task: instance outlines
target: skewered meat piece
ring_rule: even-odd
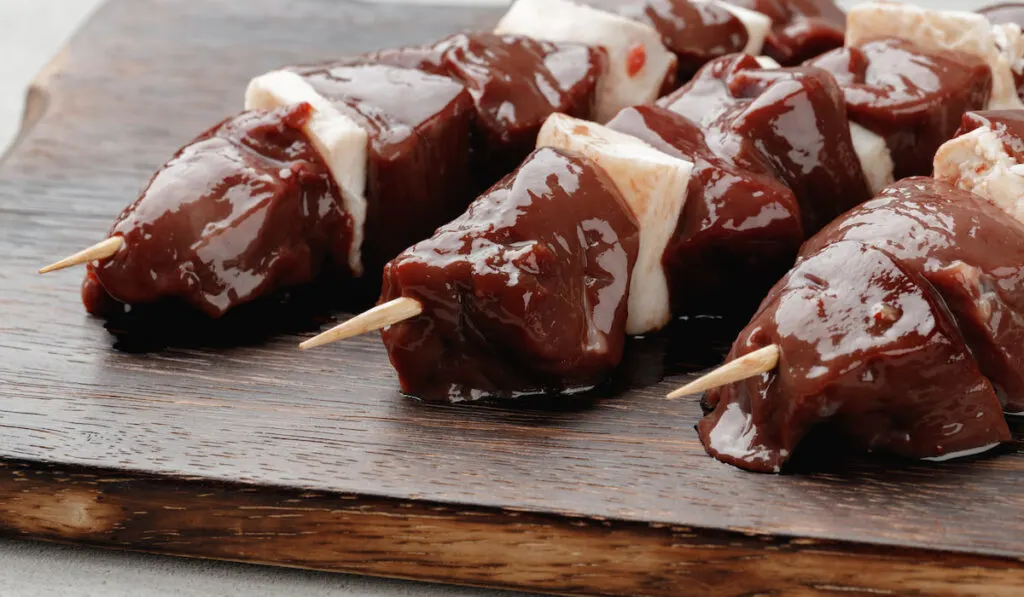
[[[348,199],[362,206],[347,209],[353,215],[360,266],[375,278],[384,264],[409,245],[430,235],[434,229],[462,212],[475,195],[471,178],[471,135],[474,113],[471,97],[462,85],[446,77],[384,65],[304,69],[300,75],[278,70],[251,81],[246,98],[247,108],[261,108],[292,103],[291,86],[303,89],[336,118],[350,121],[367,136],[365,157],[354,165],[352,176],[336,175]],[[340,159],[353,159],[343,148],[335,152]],[[351,184],[345,178],[359,179]]]
[[[743,52],[754,55],[760,54],[772,20],[764,15],[721,2],[702,0],[587,0],[586,4],[624,16],[652,27],[660,34],[663,45],[677,57],[676,82],[685,83],[705,64],[711,60],[729,54]]]
[[[843,216],[805,244],[796,267],[771,291],[758,313],[733,345],[730,361],[774,343],[781,352],[776,370],[710,391],[706,400],[712,411],[700,424],[701,438],[712,455],[750,470],[778,470],[812,427],[833,423],[856,444],[912,457],[944,459],[983,451],[1010,437],[999,410],[1024,410],[1024,227],[985,199],[930,178],[909,178],[890,187],[874,199]]]
[[[1014,64],[1019,66],[1024,57],[1024,44],[1019,27],[992,24],[985,16],[967,12],[934,10],[907,3],[879,2],[865,2],[853,7],[847,17],[846,47],[860,47],[870,42],[882,40],[900,40],[911,43],[917,52],[931,54],[952,51],[975,58],[990,67],[991,89],[988,103],[978,109],[1024,109],[1024,105],[1017,93],[1014,78]]]
[[[134,305],[181,301],[215,319],[235,307],[283,289],[307,284],[324,274],[333,278],[360,277],[369,269],[373,280],[386,261],[462,211],[470,201],[470,134],[474,116],[472,100],[463,86],[445,77],[387,66],[368,66],[309,73],[305,78],[288,72],[270,73],[254,80],[247,93],[249,111],[218,125],[185,147],[155,175],[137,201],[120,215],[111,233],[126,242],[118,253],[89,267],[82,295],[88,311],[110,317]],[[421,98],[417,103],[403,100],[410,95]]]
[[[759,472],[779,472],[806,436],[825,423],[854,446],[916,458],[943,459],[989,449],[1011,437],[994,390],[981,373],[941,299],[924,279],[882,251],[857,242],[836,242],[802,260],[769,294],[756,317],[737,339],[729,358],[733,359],[773,343],[781,348],[778,370],[709,392],[705,404],[713,410],[697,425],[701,439],[711,456],[746,469]]]
[[[476,111],[473,171],[477,193],[482,192],[518,166],[534,147],[538,131],[548,116],[556,112],[593,120],[598,79],[606,67],[607,57],[602,49],[579,44],[536,41],[526,37],[485,33],[469,33],[451,36],[431,45],[384,50],[343,62],[347,64],[384,64],[416,69],[433,74],[448,76],[465,85],[473,99]],[[318,67],[301,67],[299,73]]]
[[[956,189],[944,182],[929,178],[910,178],[891,186],[875,199],[848,213],[807,242],[800,254],[807,255],[838,240],[855,240],[886,251],[904,267],[920,274],[935,288],[952,314],[982,371],[992,381],[1010,412],[1024,411],[1024,226],[978,195]]]
[[[989,101],[992,80],[989,68],[984,62],[965,53],[941,51],[925,52],[910,42],[895,39],[869,41],[859,46],[839,49],[812,60],[806,64],[826,70],[836,78],[842,88],[850,119],[885,139],[893,163],[895,179],[930,174],[933,156],[940,145],[954,135],[965,112],[984,108]]]
[[[661,260],[668,278],[673,313],[681,314],[749,315],[763,295],[790,267],[804,238],[799,206],[791,190],[776,178],[774,171],[749,138],[725,130],[703,129],[681,115],[656,106],[639,106],[624,110],[608,124],[609,128],[631,135],[668,154],[693,161],[694,166],[683,211]],[[743,279],[744,292],[736,292],[736,279]]]
[[[712,136],[721,134],[735,145],[742,139],[749,140],[776,174],[794,193],[800,206],[802,227],[805,234],[812,234],[840,214],[870,197],[867,180],[861,167],[851,134],[841,91],[833,78],[824,70],[812,68],[763,69],[753,56],[735,55],[721,58],[706,65],[689,84],[659,101],[660,105],[693,121]],[[722,151],[733,151],[727,145]]]
[[[639,248],[635,266],[631,276],[626,333],[630,335],[643,335],[660,330],[672,320],[672,313],[668,282],[662,258],[669,244],[685,202],[693,165],[689,160],[663,152],[639,139],[598,124],[556,114],[548,119],[538,137],[538,147],[550,147],[580,154],[589,158],[609,176],[636,218],[639,226]]]
[[[325,267],[347,277],[353,222],[342,206],[340,192],[322,158],[302,130],[313,112],[307,103],[283,109],[246,112],[220,123],[180,150],[152,179],[139,199],[118,216],[110,235],[123,237],[125,244],[116,255],[89,265],[81,294],[88,312],[105,317],[117,316],[131,305],[151,303],[168,299],[182,301],[211,317],[218,317],[237,304],[248,302],[277,288],[309,283]]]
[[[784,66],[796,66],[808,59],[843,45],[846,16],[833,0],[725,0],[725,2],[764,14],[772,20],[772,27],[767,36],[763,53]]]
[[[411,297],[424,304],[424,314],[386,328],[382,336],[404,392],[432,400],[454,400],[583,389],[598,384],[622,356],[630,277],[638,252],[638,225],[612,180],[588,158],[544,147],[531,154],[522,165],[473,203],[465,214],[439,229],[434,236],[408,249],[385,267],[382,302],[401,297]]]

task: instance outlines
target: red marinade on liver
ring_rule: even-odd
[[[954,317],[981,370],[992,382],[1009,412],[1024,412],[1024,226],[981,197],[930,178],[909,178],[890,186],[875,199],[849,212],[806,243],[800,254],[806,256],[840,240],[854,240],[886,251],[904,267],[923,277],[935,288]]]
[[[818,68],[762,69],[753,57],[737,54],[712,61],[686,86],[659,101],[659,105],[667,107],[693,121],[707,131],[722,131],[734,146],[749,142],[756,148],[778,177],[791,188],[799,203],[804,234],[812,234],[837,216],[871,196],[852,141],[841,89],[829,74]],[[736,152],[735,148],[726,146],[721,152]]]
[[[89,265],[81,296],[88,312],[107,316],[124,310],[126,305],[147,304],[167,299],[182,302],[211,317],[219,317],[230,309],[280,289],[309,283],[326,268],[348,276],[347,261],[351,243],[351,220],[344,211],[338,190],[321,158],[301,129],[312,113],[308,103],[284,109],[246,112],[221,122],[184,147],[156,173],[138,199],[120,214],[109,234],[122,237],[125,245],[116,255]]]
[[[456,400],[578,390],[599,384],[622,358],[629,281],[638,250],[638,224],[613,183],[601,169],[584,157],[548,148],[535,150],[520,167],[475,201],[464,215],[439,229],[434,236],[413,246],[385,267],[381,302],[408,296],[423,303],[424,314],[385,329],[382,336],[404,392],[429,400]]]
[[[760,12],[772,18],[773,26],[765,42],[764,54],[774,59],[784,66],[795,66],[813,57],[842,46],[845,35],[846,14],[832,0],[724,0],[728,3]]]
[[[711,412],[698,423],[699,434],[709,454],[725,462],[756,472],[779,472],[808,435],[823,425],[855,447],[917,458],[938,458],[970,450],[981,450],[1011,438],[995,392],[979,369],[940,297],[922,276],[903,266],[886,253],[855,241],[833,243],[806,257],[769,293],[759,312],[735,342],[728,358],[732,360],[773,343],[781,347],[779,366],[771,372],[710,391],[705,400]]]
[[[681,115],[656,106],[639,106],[621,111],[607,126],[634,136],[669,154],[689,160],[694,164],[685,204],[676,229],[663,257],[663,263],[669,282],[673,312],[679,315],[737,315],[746,319],[772,285],[790,268],[804,239],[799,206],[791,190],[777,178],[771,167],[749,139],[720,129],[703,129]]]
[[[472,97],[462,85],[448,78],[415,70],[382,65],[308,67],[297,70],[317,91],[369,132],[369,145],[365,192],[367,207],[362,249],[366,275],[375,280],[384,264],[410,245],[431,235],[436,228],[462,213],[475,196],[472,180],[471,139],[474,115]]]
[[[826,70],[836,77],[843,89],[850,119],[886,139],[894,164],[895,179],[930,174],[934,155],[939,146],[954,135],[965,112],[985,108],[991,92],[991,74],[986,64],[967,55],[955,52],[923,52],[908,42],[888,39],[868,42],[857,47],[838,49],[806,63]]]
[[[473,168],[477,192],[481,192],[517,167],[533,149],[539,129],[550,114],[557,112],[592,120],[598,79],[606,66],[605,50],[580,44],[543,42],[524,37],[479,32],[453,35],[432,45],[385,50],[346,61],[361,64],[387,64],[450,77],[466,86],[474,101],[476,113]]]

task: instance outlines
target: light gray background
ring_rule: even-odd
[[[315,596],[338,595],[452,597],[509,597],[512,593],[459,588],[331,574],[134,554],[6,540],[0,540],[0,595],[14,597],[101,595],[105,597],[209,595],[254,597],[277,595]],[[5,147],[17,132],[23,107],[24,91],[31,80],[101,0],[0,0],[0,150]],[[920,0],[918,4],[936,8],[967,9],[995,2],[963,0]],[[502,4],[504,0],[445,0],[445,4]],[[430,4],[432,0],[414,0]]]

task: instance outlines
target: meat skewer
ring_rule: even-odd
[[[942,460],[977,453],[1008,439],[1009,434],[994,412],[1024,412],[1024,281],[1019,274],[1024,258],[1024,226],[1019,216],[1017,194],[1008,203],[1005,191],[1020,185],[1016,167],[1024,140],[1024,110],[967,114],[960,136],[946,144],[936,155],[936,176],[942,180],[911,178],[891,186],[876,198],[840,218],[806,244],[796,267],[770,294],[747,329],[738,337],[727,365],[673,393],[672,398],[711,389],[706,401],[713,410],[700,424],[702,441],[713,456],[752,470],[778,470],[809,427],[836,416],[850,434],[854,425],[868,425],[877,435],[860,438],[868,447],[883,448],[910,456]],[[894,443],[878,430],[893,421],[943,421],[944,427],[905,426],[906,439]],[[889,396],[872,423],[854,423],[872,399]],[[812,347],[820,331],[831,339],[817,344],[820,355]],[[942,329],[946,338],[937,343],[933,332]],[[939,345],[956,348],[953,353],[934,350]],[[757,394],[769,397],[754,404],[749,398]],[[955,189],[945,179],[975,194]],[[866,406],[853,407],[855,398]]]
[[[982,16],[961,12],[928,10],[907,4],[869,3],[854,8],[849,14],[847,42],[889,43],[882,38],[909,40],[917,47],[925,47],[943,53],[955,47],[960,54],[945,58],[946,64],[955,64],[965,53],[985,62],[991,77],[1005,81],[1010,77],[1010,66],[1021,63],[1022,48],[1015,40],[1020,38],[1020,27],[999,14],[1014,14],[1021,5],[999,6],[981,13],[997,15],[994,24]],[[956,138],[943,144],[934,154],[934,170],[937,177],[948,180],[967,190],[976,191],[1019,219],[1018,191],[1024,191],[1024,181],[1012,169],[1017,162],[1013,139],[1018,126],[1014,112],[985,115],[967,113]],[[765,358],[729,362],[720,369],[673,392],[668,396],[675,398],[702,392],[715,387],[718,379],[735,381],[749,378],[773,370],[772,351],[766,351]],[[847,48],[809,61],[828,70],[847,73],[865,70],[863,63],[856,68],[838,67],[844,59],[848,65],[864,61],[859,50],[852,52]],[[983,102],[990,107],[1020,106],[1020,98],[1004,89],[997,92],[993,83],[992,98]],[[939,120],[949,122],[956,114],[941,97],[931,101],[939,112]],[[878,176],[876,170],[872,187],[892,176]],[[919,140],[906,144],[908,148],[922,145]],[[959,102],[961,108],[979,101]],[[926,149],[945,134],[923,145]],[[962,90],[973,85],[951,85]],[[853,85],[856,92],[862,92],[862,85]],[[892,163],[887,147],[885,159]],[[864,167],[872,179],[872,168]],[[843,52],[848,54],[841,60],[836,60]],[[858,151],[865,165],[864,151]],[[906,72],[901,70],[899,78],[906,77]],[[856,119],[857,108],[854,104],[853,111]],[[938,128],[949,129],[949,123]],[[950,40],[960,40],[955,46]]]
[[[596,124],[555,113],[547,120],[538,137],[539,148],[552,148],[590,159],[597,170],[612,181],[630,213],[639,223],[639,253],[630,269],[630,288],[627,294],[628,316],[624,330],[634,335],[657,331],[671,319],[667,284],[660,257],[666,248],[685,201],[693,164],[683,159],[666,154],[633,137]],[[383,304],[371,311],[339,325],[301,344],[305,348],[318,346],[391,325],[420,314],[425,308],[391,300],[385,291],[381,299]],[[492,189],[474,203],[476,211],[485,212],[488,202],[504,200],[505,196]],[[428,242],[441,243],[451,233],[443,226]],[[463,218],[488,229],[488,222],[467,213]],[[526,175],[518,171],[501,184],[508,184]],[[532,234],[547,234],[543,227],[531,229]],[[418,245],[405,253],[417,254],[424,249]],[[403,261],[404,252],[389,268]],[[473,234],[460,227],[460,233]],[[535,172],[537,165],[527,170]],[[403,318],[400,311],[409,315]]]
[[[405,391],[428,400],[457,401],[489,396],[509,398],[525,394],[575,392],[598,385],[622,358],[630,290],[643,232],[610,173],[585,155],[547,147],[536,150],[517,170],[474,202],[463,216],[440,228],[435,235],[405,251],[385,268],[381,301],[412,297],[423,305],[425,314],[383,329],[382,338]]]
[[[881,450],[912,458],[947,459],[985,451],[1011,438],[996,390],[981,369],[943,295],[930,284],[922,273],[873,243],[842,239],[802,256],[795,268],[770,292],[757,316],[741,334],[734,347],[733,357],[767,344],[779,345],[778,370],[710,391],[704,402],[709,411],[698,426],[701,439],[711,456],[752,471],[778,472],[813,429],[827,424],[851,443],[869,450]],[[917,184],[931,184],[941,194],[953,189],[927,178],[902,180],[888,191],[915,194]],[[958,201],[956,191],[938,201]]]
[[[959,134],[940,148],[935,157],[935,177],[986,199],[1013,219],[1024,222],[1024,156],[1020,148],[1024,147],[1024,111],[995,111],[965,114]],[[774,369],[777,364],[777,351],[765,348],[761,358],[733,360],[668,395],[672,399],[695,394],[731,383],[754,377]],[[1024,401],[1015,401],[1009,412],[1024,412]]]
[[[841,89],[821,68],[777,69],[751,57],[726,56],[704,68],[694,81],[662,102],[666,110],[643,106],[620,112],[607,129],[556,114],[539,133],[539,143],[588,159],[611,181],[639,227],[637,260],[630,269],[624,333],[644,334],[665,325],[679,300],[680,272],[723,254],[724,240],[740,238],[736,230],[672,232],[688,205],[704,205],[704,216],[717,211],[708,182],[690,174],[702,173],[711,177],[727,172],[764,191],[785,216],[787,226],[778,228],[782,260],[791,262],[799,242],[842,212],[868,198],[868,153],[864,149],[867,132],[848,122]],[[470,119],[434,118],[438,111],[412,118],[387,100],[408,95],[387,87],[398,81],[427,81],[459,99],[440,104],[444,113],[471,114],[491,128],[481,136],[502,139],[501,128],[509,125],[495,120],[486,82],[501,79],[467,67],[500,48],[518,47],[548,68],[553,53],[564,51],[558,44],[514,43],[509,36],[483,35],[454,37],[431,47],[378,53],[373,57],[326,66],[300,67],[274,72],[254,80],[247,94],[247,117],[305,106],[296,126],[323,157],[322,178],[338,187],[330,201],[341,223],[334,233],[316,237],[319,243],[304,250],[316,265],[328,254],[332,263],[347,265],[349,277],[382,267],[385,261],[432,227],[421,220],[457,213],[474,184],[466,181],[465,169],[443,167],[438,170],[455,174],[435,181],[414,168],[436,154],[466,163],[474,152],[431,149],[430,142],[395,141],[395,130],[413,128],[417,139],[437,140],[438,149],[450,146],[444,139],[465,138]],[[307,348],[375,326],[392,326],[419,315],[434,317],[421,299],[399,296],[359,318],[304,344]],[[182,295],[214,317],[248,298],[216,275],[226,268],[213,267],[211,272],[185,276]],[[787,101],[810,111],[798,120],[818,123],[816,134],[803,138],[780,126],[783,117],[793,117]],[[296,277],[293,267],[281,267],[286,285],[308,281],[316,267],[305,266]],[[428,181],[426,194],[410,199],[402,193],[418,192],[417,185],[404,184],[411,178]],[[722,144],[745,144],[753,144],[742,158]],[[380,231],[383,225],[413,228],[390,236]],[[220,287],[214,295],[202,284],[212,276]],[[461,198],[448,206],[431,203],[434,198]],[[99,289],[98,275],[91,271],[86,286]],[[575,48],[576,55],[590,53],[590,67],[597,59],[592,50]],[[601,90],[601,83],[592,75],[582,79]],[[548,102],[540,112],[555,110],[562,104]],[[525,125],[522,135],[529,139],[532,124]],[[975,69],[983,74],[994,67],[982,65]],[[551,379],[540,386],[558,387]],[[712,302],[721,295],[709,291]],[[564,97],[576,97],[567,88]]]
[[[643,49],[643,63],[638,63],[637,48],[630,46],[632,65],[622,86],[611,85],[621,73],[607,63],[609,53],[615,54],[623,36],[649,36],[653,24],[663,39],[696,66],[723,48],[714,48],[708,33],[723,13],[731,14],[728,27],[744,29],[744,51],[758,52],[769,20],[757,13],[717,2],[674,0],[667,13],[641,2],[617,8],[633,15],[633,21],[567,1],[566,14],[590,17],[608,37],[597,40],[601,49],[576,44],[539,42],[509,35],[475,34],[455,36],[430,47],[380,52],[360,59],[270,73],[253,81],[247,96],[247,108],[267,110],[304,101],[314,107],[306,135],[325,160],[328,171],[340,189],[340,206],[352,221],[347,276],[361,277],[365,270],[376,271],[395,253],[461,211],[470,198],[522,159],[545,115],[558,111],[585,118],[635,85],[658,48]],[[425,179],[432,172],[416,171],[417,164],[430,163],[431,143],[439,147],[455,142],[466,123],[461,116],[442,117],[410,111],[392,100],[417,93],[401,93],[378,82],[395,78],[415,79],[387,66],[409,68],[455,80],[467,88],[475,104],[477,140],[468,159],[460,147],[434,154],[450,161],[473,160],[471,168],[455,166],[436,168],[442,178]],[[91,261],[126,259],[134,250],[127,242],[109,239],[46,268],[44,272]],[[529,7],[514,8],[503,22],[513,29],[534,30]],[[109,278],[109,267],[104,274],[92,270],[85,285],[107,306],[122,302],[111,296],[99,297],[100,278]],[[220,286],[214,292],[234,296],[238,292],[223,275],[209,281],[201,276],[189,286]],[[416,131],[415,139],[430,138],[425,143],[389,142],[411,125]],[[208,226],[190,232],[196,245],[205,231],[222,229],[231,223],[210,221]],[[466,114],[465,101],[461,96],[446,107],[454,114]],[[161,280],[147,300],[165,296],[170,285]],[[218,317],[226,309],[197,301],[206,314]],[[476,172],[471,186],[456,173],[462,169]],[[142,193],[146,204],[158,203],[151,188]],[[251,299],[227,300],[227,310]],[[210,264],[182,263],[187,271]],[[260,297],[279,285],[261,285]],[[671,77],[662,76],[655,89],[670,83]],[[690,46],[680,47],[677,42],[688,39]],[[700,15],[704,20],[677,17]],[[227,255],[224,263],[238,261]],[[165,171],[160,181],[171,178]],[[424,183],[408,184],[410,178]],[[131,221],[128,213],[120,221]]]
[[[82,294],[92,313],[113,317],[126,305],[181,298],[212,318],[280,288],[308,283],[327,269],[334,278],[373,278],[387,260],[462,211],[480,186],[490,186],[488,170],[472,166],[477,155],[496,156],[518,163],[529,150],[546,115],[559,108],[587,117],[592,116],[598,74],[603,64],[600,51],[572,44],[542,44],[507,36],[497,40],[512,50],[532,43],[527,50],[501,53],[451,44],[433,55],[451,67],[438,73],[384,64],[333,65],[276,71],[252,80],[246,95],[247,112],[222,123],[187,146],[155,176],[138,201],[121,215],[110,239],[42,270],[47,271],[93,261]],[[277,180],[277,195],[268,195],[266,184],[292,165],[306,169],[311,164],[323,171],[337,196],[304,208],[310,177]],[[346,243],[329,251],[301,245],[319,218],[334,212],[348,223],[314,243]],[[271,209],[299,209],[313,217],[307,224],[283,224],[280,217],[267,219]],[[243,225],[264,244],[255,244],[227,233]],[[309,106],[300,119],[281,114],[301,105]],[[461,57],[475,65],[454,78]],[[541,78],[547,78],[542,94],[528,92]],[[267,134],[268,118],[283,130]],[[538,95],[551,102],[557,91],[560,102],[537,104]],[[288,155],[297,151],[305,156],[299,165]],[[155,216],[186,211],[189,218]],[[222,189],[218,196],[203,196],[204,189]],[[495,41],[482,33],[476,46]],[[277,263],[283,275],[273,274],[267,266]],[[263,122],[252,131],[240,131],[255,121]],[[190,249],[197,246],[208,247],[202,255]],[[272,236],[291,226],[288,236]]]
[[[751,247],[763,247],[778,273],[758,274],[769,286],[794,257],[807,229],[812,230],[869,196],[862,172],[848,164],[856,160],[841,96],[825,72],[795,69],[763,70],[753,57],[725,57],[706,66],[698,77],[671,99],[675,105],[691,102],[697,106],[719,106],[699,124],[664,109],[644,107],[626,109],[605,128],[556,114],[549,118],[538,136],[538,144],[588,154],[613,177],[641,224],[641,250],[637,269],[644,275],[634,275],[627,329],[630,334],[641,334],[662,328],[675,312],[697,303],[693,285],[686,275],[722,254],[728,239],[762,235]],[[680,240],[677,228],[689,196],[704,204],[686,217],[697,222],[720,212],[719,228],[699,235],[699,240]],[[697,159],[701,179],[663,173],[661,181],[644,173],[652,166]],[[359,323],[343,323],[305,345],[321,345],[367,329]],[[783,111],[802,121],[819,122],[819,137],[805,136],[806,128],[778,127],[774,121]],[[800,164],[770,161],[780,147],[799,148],[804,157]],[[715,301],[721,301],[723,287],[696,286]],[[754,250],[743,259],[759,264],[767,263]],[[838,188],[846,191],[821,195],[814,188]],[[778,177],[799,190],[799,200]],[[763,238],[766,230],[775,235],[772,243]],[[825,146],[816,141],[823,136],[833,140]]]
[[[846,121],[846,106],[840,88],[826,71],[814,67],[793,69],[764,68],[756,58],[731,56],[712,61],[688,85],[660,102],[668,110],[644,106],[626,109],[609,123],[609,128],[641,140],[663,152],[695,163],[684,207],[710,201],[722,202],[704,207],[704,215],[742,206],[753,197],[769,197],[792,212],[795,227],[778,229],[779,240],[761,246],[790,246],[792,252],[777,263],[791,263],[805,234],[813,232],[868,197],[868,174],[849,164],[864,164],[865,169],[875,167],[866,151],[854,139],[874,134]],[[674,238],[664,252],[663,271],[667,281],[674,277],[681,282],[670,287],[668,304],[675,308],[695,285],[714,300],[725,294],[713,284],[693,284],[707,264],[724,255],[724,246],[735,242],[746,225],[725,211],[720,221],[729,225],[714,233],[728,242],[713,244],[713,235]],[[985,75],[980,78],[983,97],[978,103],[987,102],[988,66],[975,66],[970,57],[951,53],[942,56],[954,68],[962,64]],[[357,324],[345,323],[313,340],[318,345],[370,329],[360,317]],[[815,122],[824,127],[809,136],[778,125],[782,114],[802,122]],[[726,172],[744,183],[735,196],[708,194],[709,190],[727,188],[718,182]],[[737,146],[744,147],[744,139],[756,145],[738,162],[724,161],[722,152],[707,145],[713,140],[716,147],[728,146],[730,159],[735,159]],[[753,192],[750,185],[756,172],[778,185],[779,178],[786,183],[784,192],[772,191],[767,179],[761,190]],[[770,348],[753,359],[761,369],[772,369],[777,352]],[[957,93],[962,86],[960,79],[948,78],[935,93]],[[786,162],[786,155],[813,156],[810,161]],[[662,294],[660,283],[646,283],[654,297]],[[426,307],[409,311],[428,319],[433,316]],[[388,325],[400,325],[401,316],[386,319]],[[810,111],[805,115],[792,113],[794,105]],[[651,237],[649,229],[641,225],[641,239]],[[652,253],[641,249],[639,260],[650,259]],[[562,149],[580,149],[563,139]],[[697,272],[696,276],[679,276],[676,271]],[[415,384],[403,385],[404,389],[416,394]],[[748,255],[757,255],[757,249],[746,249]],[[394,363],[404,379],[401,363]],[[539,142],[549,141],[542,131]],[[673,312],[691,313],[684,307]],[[636,308],[630,303],[631,319]],[[653,302],[666,305],[664,298]]]

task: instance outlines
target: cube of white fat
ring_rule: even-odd
[[[943,144],[936,154],[934,161],[934,176],[985,198],[1019,221],[1024,222],[1024,167],[1007,153],[1003,142],[998,133],[988,127],[980,127]]]
[[[636,138],[594,123],[577,119],[561,114],[552,114],[544,124],[539,134],[537,146],[558,148],[579,153],[591,159],[608,174],[633,212],[639,224],[639,252],[632,276],[628,302],[627,334],[638,335],[658,330],[671,320],[671,311],[668,283],[662,262],[662,256],[673,234],[684,205],[693,166],[691,162],[667,154]]]
[[[305,102],[312,106],[313,114],[304,127],[304,131],[323,159],[341,194],[344,208],[353,221],[352,244],[348,255],[350,268],[355,276],[361,275],[363,271],[361,256],[367,207],[365,195],[367,168],[369,135],[356,121],[341,112],[300,76],[289,71],[273,71],[251,80],[246,90],[245,109],[273,109]]]
[[[611,119],[623,108],[652,102],[657,98],[667,75],[676,66],[676,58],[662,43],[660,34],[652,27],[621,16],[566,0],[517,0],[497,25],[495,32],[501,34],[513,34],[551,42],[573,42],[603,47],[608,55],[608,65],[598,82],[595,112],[596,119],[603,122]]]
[[[748,36],[748,40],[743,52],[750,55],[758,55],[762,51],[767,37],[772,27],[772,19],[764,14],[759,12],[723,2],[716,1],[712,3],[729,12],[740,20],[746,29]]]
[[[992,73],[992,94],[988,105],[988,109],[1024,109],[1024,104],[1018,96],[1011,66],[1014,60],[1004,54],[997,43],[995,28],[984,16],[971,12],[931,10],[910,4],[879,2],[870,2],[855,6],[848,13],[845,43],[848,47],[879,39],[892,38],[906,40],[926,51],[945,50],[959,51],[979,58],[989,66]]]
[[[858,124],[850,121],[850,130],[854,148],[862,167],[866,179],[872,194],[876,194],[886,187],[894,182],[894,165],[890,151],[884,138]]]
[[[759,55],[754,57],[761,68],[767,70],[779,69],[783,67],[775,60],[768,56],[763,55]]]

